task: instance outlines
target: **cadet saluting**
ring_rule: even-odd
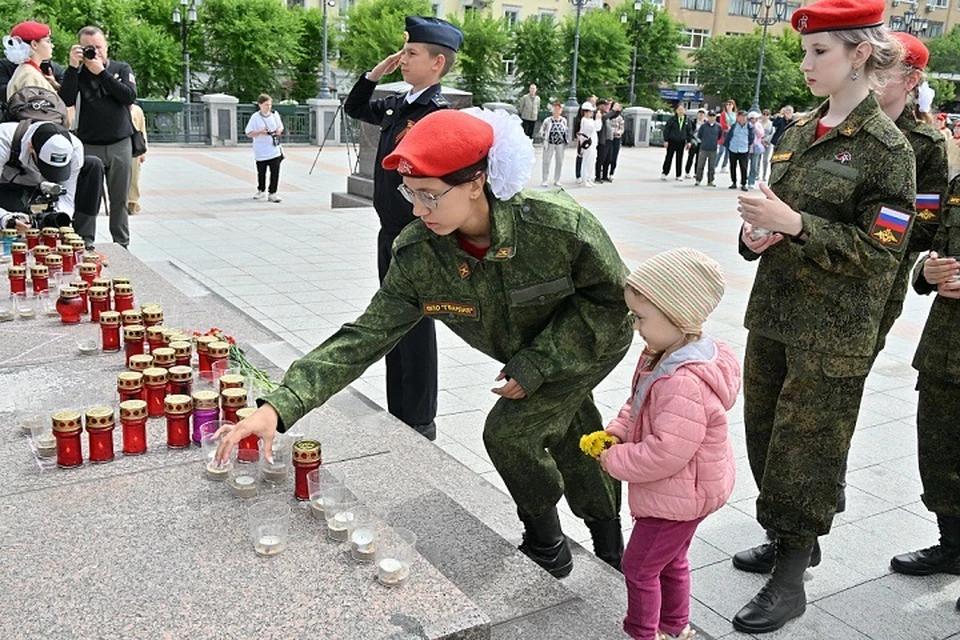
[[[762,186],[763,197],[740,196],[741,252],[747,259],[761,258],[744,321],[748,334],[744,363],[744,414],[749,462],[760,493],[757,502],[757,518],[776,540],[736,555],[733,563],[740,568],[773,560],[774,572],[767,584],[732,620],[736,630],[753,633],[771,632],[805,611],[803,574],[807,566],[819,562],[819,548],[812,559],[816,538],[829,532],[836,505],[838,477],[855,427],[863,385],[873,358],[881,316],[907,244],[914,217],[915,181],[914,155],[907,141],[881,109],[871,91],[871,82],[898,63],[900,49],[883,26],[883,0],[822,0],[793,12],[792,24],[801,34],[805,55],[800,67],[814,95],[828,98],[821,107],[786,130],[771,161],[770,187]],[[772,230],[775,234],[761,238],[757,228]]]
[[[382,226],[378,236],[378,272],[382,284],[390,264],[392,244],[403,228],[414,220],[410,205],[397,190],[401,182],[400,174],[382,167],[382,160],[390,154],[414,124],[428,114],[449,107],[441,92],[440,79],[454,66],[463,35],[457,28],[443,20],[430,17],[406,17],[405,47],[382,61],[371,71],[360,77],[343,105],[348,116],[381,127],[374,172],[374,205]],[[432,441],[436,439],[437,385],[437,351],[435,330],[432,319],[424,319],[402,339],[386,357],[386,380],[388,411]],[[380,79],[398,68],[411,87],[409,92],[377,100],[370,99]]]
[[[590,392],[624,356],[631,342],[631,324],[621,290],[628,272],[600,222],[563,192],[520,191],[531,173],[534,153],[517,117],[501,113],[443,110],[429,115],[415,125],[382,164],[404,177],[399,191],[411,202],[418,221],[404,228],[394,244],[392,262],[383,283],[363,314],[291,366],[281,385],[252,416],[225,433],[217,455],[223,459],[242,437],[256,432],[269,452],[275,432],[282,432],[356,378],[426,316],[438,318],[470,345],[504,364],[498,379],[507,381],[493,392],[501,396],[486,420],[483,436],[486,449],[517,505],[525,530],[521,551],[558,578],[572,571],[572,556],[560,526],[556,505],[564,493],[574,513],[588,522],[597,555],[618,568],[623,547],[619,518],[620,486],[579,450],[580,436],[603,428]]]

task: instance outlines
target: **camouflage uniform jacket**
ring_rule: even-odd
[[[935,374],[939,377],[960,380],[960,300],[935,295],[934,300],[912,363],[913,367],[921,372]],[[932,250],[943,256],[960,256],[960,175],[951,181],[944,199],[944,205],[940,217],[940,224],[932,243]],[[923,260],[916,265],[914,276],[914,288],[920,295],[935,292],[935,287],[926,281],[922,274]]]
[[[914,216],[915,184],[915,159],[908,142],[870,94],[841,123],[816,140],[818,120],[827,111],[827,103],[786,130],[771,160],[770,187],[783,201],[801,214],[806,240],[782,241],[762,253],[744,322],[746,329],[787,345],[832,356],[867,358],[873,353],[883,310],[907,244]],[[748,259],[758,258],[741,241],[741,254]],[[865,375],[869,360],[851,363]]]
[[[291,366],[280,388],[265,399],[279,412],[284,430],[362,374],[364,370],[391,350],[398,340],[425,315],[442,321],[471,346],[506,365],[503,370],[532,397],[544,383],[568,383],[577,376],[594,372],[599,365],[621,357],[631,342],[632,330],[622,292],[627,271],[608,235],[596,218],[563,192],[522,192],[508,201],[491,200],[491,246],[481,261],[461,250],[455,235],[437,236],[419,221],[404,228],[393,245],[393,260],[383,283],[362,315]]]

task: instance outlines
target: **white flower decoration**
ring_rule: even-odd
[[[7,59],[11,62],[18,65],[27,61],[30,57],[31,49],[29,44],[22,41],[20,37],[8,36],[3,39],[4,52]]]
[[[924,113],[929,113],[935,96],[935,91],[926,80],[920,86],[918,90],[918,106],[920,111]]]
[[[500,109],[492,111],[474,107],[463,111],[488,123],[493,129],[493,144],[488,154],[488,182],[494,195],[500,200],[508,200],[522,190],[530,178],[534,167],[535,157],[532,141],[524,134],[520,117]]]

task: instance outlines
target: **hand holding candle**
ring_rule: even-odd
[[[266,453],[268,462],[272,463],[272,445],[277,432],[278,416],[275,410],[268,404],[264,404],[249,417],[239,422],[232,428],[222,428],[215,433],[220,442],[216,454],[216,461],[222,464],[229,459],[230,451],[237,446],[241,440],[251,435],[258,435],[262,441],[262,450]]]

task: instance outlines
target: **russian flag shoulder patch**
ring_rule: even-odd
[[[914,215],[886,206],[881,206],[870,228],[870,236],[885,246],[898,247],[903,244],[912,219]]]

